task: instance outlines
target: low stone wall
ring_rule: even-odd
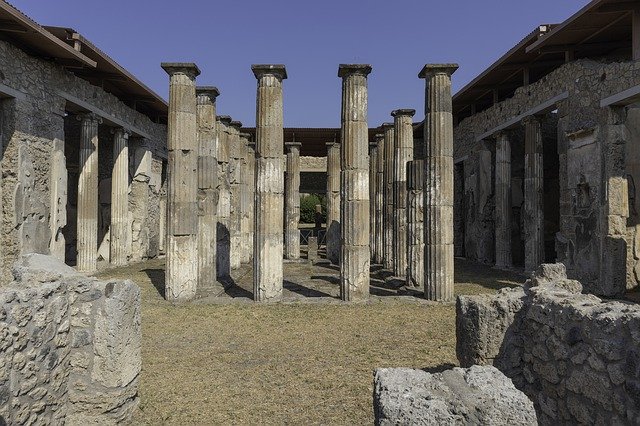
[[[81,275],[52,257],[32,254],[21,258],[14,268],[14,282],[0,291],[0,424],[31,424],[37,420],[37,424],[115,424],[129,419],[138,403],[137,389],[141,363],[140,289],[130,281],[103,282]]]
[[[536,414],[532,403],[525,394],[515,388],[511,380],[494,367],[488,366],[474,366],[468,369],[457,368],[433,374],[424,371],[405,368],[386,368],[376,370],[374,381],[374,405],[376,425],[471,425],[475,424],[506,425],[537,425]]]
[[[514,384],[534,401],[540,424],[578,423],[583,424],[638,424],[640,420],[640,306],[630,303],[602,300],[596,296],[581,294],[582,288],[579,282],[567,279],[564,264],[543,265],[522,288],[503,290],[494,296],[459,296],[457,304],[457,355],[462,366],[492,364],[513,380]]]

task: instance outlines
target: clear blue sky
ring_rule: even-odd
[[[200,85],[215,85],[222,91],[218,101],[219,114],[228,114],[249,126],[254,126],[256,81],[250,69],[251,63],[285,63],[290,78],[284,82],[285,106],[285,125],[289,127],[338,127],[340,118],[340,80],[337,76],[338,63],[370,63],[374,67],[369,82],[369,125],[373,127],[390,120],[389,111],[399,108],[413,108],[422,116],[424,101],[424,81],[417,78],[418,72],[426,62],[457,62],[461,67],[454,76],[454,91],[462,87],[540,24],[562,22],[586,4],[587,0],[539,0],[532,2],[516,0],[236,0],[10,0],[14,5],[41,24],[71,27],[81,33],[164,98],[168,94],[168,77],[160,67],[161,61],[195,61],[203,72],[196,81]]]

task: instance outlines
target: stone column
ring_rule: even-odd
[[[407,163],[413,159],[413,126],[412,118],[415,113],[414,109],[400,109],[392,112],[394,119],[394,130],[395,136],[393,168],[394,213],[394,236],[393,240],[395,257],[394,268],[394,275],[400,277],[406,277],[407,271],[407,189],[406,185],[407,177]]]
[[[390,270],[394,269],[394,261],[395,257],[393,240],[394,236],[394,200],[393,177],[393,165],[395,152],[394,145],[395,147],[394,123],[384,123],[382,126],[384,137],[384,218],[383,216],[384,230],[383,264],[385,269]]]
[[[340,144],[333,142],[327,144],[327,226],[325,238],[327,259],[334,264],[339,264],[340,258],[341,233],[340,210]]]
[[[255,172],[256,159],[255,158],[255,143],[250,141],[247,145],[247,166],[248,174],[247,178],[248,186],[248,197],[249,201],[248,208],[248,240],[247,242],[249,250],[249,261],[253,261],[253,247],[255,239],[255,195],[256,191]]]
[[[65,153],[65,144],[63,140],[54,137],[51,157],[50,188],[50,224],[51,238],[49,246],[51,255],[63,262],[65,261],[66,247],[65,237],[63,231],[67,224],[67,206],[68,176]],[[0,175],[0,188],[2,178]],[[0,200],[0,213],[2,208]]]
[[[243,145],[240,139],[240,130],[243,124],[237,120],[230,123],[229,156],[230,192],[231,192],[230,231],[230,265],[232,270],[238,269],[241,265],[242,251],[241,216],[241,188],[242,184],[241,167],[243,159]]]
[[[496,268],[509,269],[512,265],[511,238],[511,216],[512,212],[511,193],[511,145],[508,132],[504,131],[496,134],[496,158],[495,181],[495,246],[496,260],[495,264]]]
[[[196,87],[197,98],[198,150],[198,281],[198,288],[217,285],[216,255],[217,243],[218,174],[216,126],[216,99],[219,94],[218,88],[213,87]]]
[[[240,207],[241,213],[241,263],[249,263],[251,259],[251,249],[253,242],[250,236],[250,224],[251,220],[250,211],[250,207],[253,202],[251,196],[251,187],[253,183],[250,179],[251,174],[249,168],[250,161],[248,157],[249,153],[249,142],[250,134],[246,133],[240,133],[240,139],[242,152],[241,175],[241,203]]]
[[[97,266],[98,202],[98,127],[102,121],[100,117],[92,113],[78,115],[81,127],[79,162],[80,166],[80,172],[78,181],[77,210],[77,270],[84,272],[92,272],[96,270]]]
[[[300,194],[299,190],[300,184],[300,143],[291,142],[285,144],[286,148],[286,176],[285,189],[286,193],[285,197],[286,201],[285,218],[286,227],[285,234],[285,259],[295,260],[300,258],[300,233],[299,229],[300,213]]]
[[[283,211],[284,186],[283,153],[283,98],[282,83],[287,77],[285,65],[252,65],[252,69],[257,80],[256,143],[256,172],[254,268],[254,300],[259,301],[279,300],[283,291]]]
[[[110,260],[112,264],[119,266],[126,265],[130,254],[128,247],[128,243],[131,239],[128,234],[131,230],[128,207],[129,175],[129,161],[128,146],[129,132],[121,127],[113,131],[114,136],[113,141],[113,157],[114,161],[112,170],[111,189],[111,213],[110,236]]]
[[[342,241],[340,267],[341,299],[347,301],[367,299],[369,295],[370,269],[369,189],[368,136],[367,111],[367,77],[371,70],[371,65],[341,64],[337,75],[342,78],[341,149],[341,205]]]
[[[423,191],[424,181],[424,160],[414,160],[407,163],[407,253],[408,263],[406,279],[406,285],[409,287],[420,288],[424,287],[424,211],[424,195]]]
[[[217,120],[217,149],[218,171],[218,212],[217,235],[217,253],[216,262],[217,274],[219,278],[225,278],[230,276],[231,267],[230,264],[230,253],[231,247],[230,236],[231,194],[230,189],[229,158],[229,134],[228,127],[231,121],[230,116],[219,116]]]
[[[198,148],[196,107],[195,78],[201,73],[194,63],[163,63],[162,67],[170,76],[168,127],[167,141],[168,151],[168,195],[167,199],[168,211],[167,219],[168,223],[165,288],[165,298],[170,301],[184,301],[193,299],[196,295],[198,271],[197,240],[198,223],[197,204],[198,174]]]
[[[544,183],[543,176],[543,147],[541,125],[539,118],[530,115],[522,121],[525,128],[525,150],[524,215],[525,257],[525,271],[534,271],[545,260],[544,251],[544,221],[543,198]]]
[[[375,253],[376,248],[377,232],[375,215],[376,207],[375,205],[376,201],[377,185],[376,187],[377,173],[377,155],[378,151],[377,140],[376,136],[376,141],[369,144],[369,206],[370,213],[369,218],[371,239],[370,237],[370,258],[375,264],[376,252]]]
[[[451,82],[451,76],[459,66],[455,64],[426,64],[419,74],[420,78],[426,78],[426,90],[424,138],[425,144],[425,217],[424,221],[425,231],[425,296],[428,300],[441,301],[452,301],[454,297],[454,255],[453,232],[453,128]]]
[[[377,134],[376,138],[378,146],[377,150],[376,167],[376,182],[375,205],[375,226],[376,230],[375,235],[375,243],[376,249],[374,250],[375,256],[375,263],[382,264],[384,257],[384,211],[384,195],[385,191],[384,180],[384,161],[385,141],[384,134]]]

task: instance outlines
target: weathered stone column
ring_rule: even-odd
[[[129,245],[131,228],[128,206],[129,174],[129,165],[128,140],[130,135],[128,131],[122,128],[118,128],[113,131],[114,136],[113,141],[113,162],[111,185],[111,213],[110,236],[110,262],[115,265],[121,266],[126,264],[130,254],[128,249]]]
[[[241,216],[241,192],[242,182],[241,169],[243,158],[243,144],[240,139],[240,130],[243,124],[238,121],[231,121],[230,126],[229,153],[229,163],[230,185],[231,196],[230,227],[230,265],[232,270],[238,269],[241,265],[242,251]]]
[[[495,181],[495,247],[496,261],[495,266],[498,268],[509,269],[512,265],[511,238],[511,216],[512,212],[511,197],[511,144],[508,132],[504,131],[496,134],[496,158]]]
[[[285,258],[293,260],[300,258],[300,233],[299,229],[300,213],[300,194],[299,190],[300,184],[300,148],[301,144],[296,142],[290,142],[285,144],[286,150],[286,176],[285,189],[286,193],[285,197],[286,201],[285,218],[286,227],[285,232]]]
[[[249,261],[253,261],[253,249],[255,238],[255,195],[256,191],[255,172],[256,159],[255,158],[255,143],[250,141],[247,145],[247,166],[248,174],[247,178],[249,195],[248,196],[249,201],[248,210],[248,238],[247,243],[249,250]]]
[[[368,136],[367,111],[367,77],[371,70],[371,65],[355,64],[340,64],[338,76],[342,78],[341,151],[341,203],[342,241],[340,267],[341,299],[347,301],[367,299],[369,295],[370,269],[369,189]]]
[[[63,231],[67,224],[67,209],[68,173],[66,164],[65,149],[65,142],[55,137],[52,142],[50,181],[50,224],[51,238],[49,246],[51,255],[63,262],[65,261],[66,243]],[[0,222],[1,218],[2,203],[0,200]],[[2,179],[0,175],[0,188]],[[2,257],[0,253],[0,266]]]
[[[423,288],[424,284],[424,224],[424,195],[423,191],[424,181],[424,160],[414,160],[407,163],[407,230],[407,251],[408,265],[406,279],[406,283],[407,287]]]
[[[374,251],[375,256],[374,260],[376,264],[382,264],[384,257],[384,200],[385,189],[384,182],[384,153],[385,149],[384,134],[376,134],[377,147],[376,170],[376,182],[375,205],[375,239],[374,243],[376,247]]]
[[[218,171],[216,139],[216,99],[219,94],[218,88],[213,87],[196,87],[197,101],[198,147],[198,263],[198,288],[217,285],[216,257],[217,245]]]
[[[543,197],[544,184],[543,177],[543,147],[541,125],[539,118],[530,115],[522,121],[525,128],[525,151],[524,214],[525,264],[525,271],[534,271],[540,264],[544,263],[544,220]]]
[[[102,121],[100,117],[92,113],[88,113],[77,116],[81,123],[80,152],[79,156],[80,172],[78,181],[77,222],[77,270],[85,272],[92,272],[96,270],[97,266],[98,202],[98,127]]]
[[[283,98],[282,83],[287,77],[285,65],[252,65],[253,72],[258,81],[256,123],[256,187],[254,263],[254,300],[259,301],[279,300],[283,291],[283,214],[284,179],[283,160]]]
[[[393,167],[395,151],[395,132],[393,123],[384,123],[382,127],[384,135],[384,203],[383,210],[384,214],[383,221],[384,226],[383,233],[384,240],[383,253],[383,264],[385,269],[392,270],[394,267],[394,261],[395,257],[393,240],[394,238],[394,199],[393,174]]]
[[[229,132],[228,127],[231,121],[230,116],[218,116],[217,121],[217,149],[218,171],[218,212],[217,235],[217,253],[216,262],[217,274],[219,278],[225,278],[230,276],[231,267],[230,260],[231,240],[230,242],[231,201],[229,163],[230,159],[229,154]]]
[[[246,133],[240,133],[240,139],[242,152],[241,175],[241,203],[240,207],[241,213],[241,263],[249,263],[251,259],[252,246],[253,242],[250,236],[250,223],[252,220],[250,214],[250,207],[253,203],[251,196],[251,188],[255,184],[250,180],[251,174],[249,168],[250,161],[248,157],[249,153],[249,142],[250,134]]]
[[[407,188],[406,184],[407,178],[407,163],[413,159],[413,135],[412,118],[415,113],[414,109],[401,109],[391,112],[394,119],[394,132],[395,134],[393,182],[394,190],[394,236],[393,240],[394,246],[394,276],[406,277],[407,271]]]
[[[168,209],[168,228],[166,262],[165,293],[166,299],[172,301],[192,300],[196,295],[198,271],[197,240],[198,225],[197,202],[198,176],[197,172],[198,160],[198,148],[196,106],[195,79],[201,72],[194,63],[163,63],[162,67],[170,76],[168,131],[167,139],[168,153],[168,195],[167,199]]]
[[[424,221],[425,231],[425,296],[428,300],[441,301],[451,301],[454,297],[454,255],[453,232],[453,200],[454,196],[453,179],[453,126],[451,84],[451,76],[459,66],[455,64],[426,64],[419,74],[420,78],[426,78],[426,113],[424,130],[425,152],[425,217]]]
[[[376,184],[377,174],[377,157],[378,153],[377,138],[376,141],[369,144],[369,206],[370,213],[369,217],[370,227],[370,257],[373,262],[375,262],[376,254],[376,242],[377,238],[376,217],[375,219],[376,205],[375,207],[377,188]]]
[[[340,261],[341,229],[340,206],[340,144],[333,142],[327,144],[327,226],[325,238],[327,259],[332,263],[337,265]]]

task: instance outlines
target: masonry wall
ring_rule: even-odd
[[[7,283],[12,263],[23,253],[50,253],[53,239],[62,234],[61,229],[65,227],[66,194],[56,192],[53,197],[50,182],[64,177],[54,164],[64,164],[66,160],[64,150],[65,130],[66,100],[60,95],[61,91],[90,104],[151,135],[152,139],[144,142],[157,162],[166,157],[166,126],[154,123],[146,116],[130,108],[112,95],[65,70],[59,65],[29,56],[23,51],[4,41],[0,41],[0,82],[24,94],[18,98],[0,100],[0,113],[2,120],[2,157],[0,164],[2,171],[2,189],[1,194],[2,212],[0,245],[2,249],[0,262],[1,282]],[[104,123],[101,127],[101,144],[100,159],[111,157],[109,139],[102,143],[102,138],[109,138],[108,128]],[[151,229],[158,229],[158,214],[152,211],[146,223]],[[157,252],[151,236],[149,244],[144,251],[152,255]],[[155,193],[151,190],[147,195],[152,206]],[[101,170],[101,178],[106,178],[106,170]],[[102,167],[108,167],[108,160]],[[108,206],[102,205],[102,211]]]
[[[640,306],[629,303],[604,301],[593,295],[580,294],[582,287],[579,282],[566,279],[564,265],[544,265],[523,288],[504,290],[493,296],[459,296],[457,304],[457,355],[462,366],[493,364],[512,380],[515,385],[533,400],[541,424],[637,424],[640,420]]]
[[[607,63],[584,59],[565,64],[533,84],[518,89],[512,97],[461,121],[454,129],[454,158],[464,158],[465,176],[482,176],[486,161],[480,153],[495,141],[476,142],[476,137],[567,91],[569,97],[556,103],[557,111],[547,117],[557,122],[558,188],[560,200],[558,223],[559,230],[555,236],[556,260],[565,263],[570,276],[580,280],[588,292],[611,296],[620,294],[638,282],[633,269],[638,259],[634,258],[627,261],[628,247],[633,248],[635,231],[625,225],[628,213],[626,186],[625,145],[634,136],[627,130],[627,111],[600,107],[600,100],[640,83],[640,62],[619,62]],[[465,220],[465,234],[479,236],[473,243],[481,244],[484,235],[489,233],[492,206],[476,206],[477,211]],[[485,262],[492,257],[492,253],[478,253],[465,247],[465,254],[473,259]],[[516,137],[512,142],[512,154],[524,140]]]

